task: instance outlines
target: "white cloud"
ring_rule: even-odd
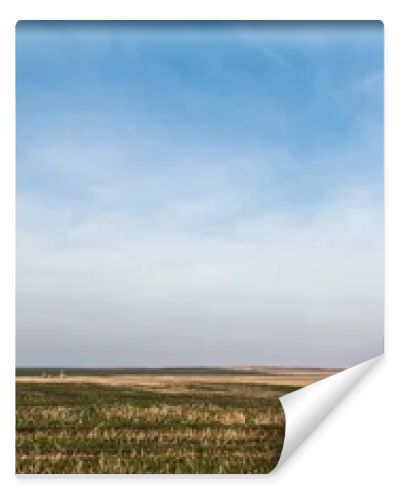
[[[29,214],[43,220],[44,230],[31,232],[24,230],[18,235],[18,362],[56,363],[97,364],[143,365],[264,363],[348,365],[379,353],[381,349],[383,304],[383,255],[382,212],[374,190],[339,197],[312,216],[283,211],[239,218],[227,231],[203,232],[203,221],[218,217],[231,209],[223,197],[195,202],[190,206],[175,201],[171,207],[154,213],[145,221],[122,213],[87,214],[83,223],[68,225],[59,233],[46,227],[47,209],[31,203]],[[42,349],[32,358],[32,344],[42,345]],[[70,359],[57,352],[61,347],[74,356]],[[104,347],[112,343],[112,357]]]

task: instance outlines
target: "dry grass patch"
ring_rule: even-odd
[[[265,384],[265,376],[237,375],[122,376],[92,377],[68,377],[56,380],[36,378],[30,382],[17,380],[17,472],[26,473],[266,473],[273,469],[279,459],[284,437],[284,414],[278,398],[294,387]],[[86,382],[78,384],[78,378]]]

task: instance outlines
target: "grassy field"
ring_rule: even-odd
[[[16,473],[269,473],[278,462],[284,439],[284,414],[278,398],[298,388],[299,383],[279,385],[279,377],[269,384],[267,376],[253,373],[216,373],[95,373],[75,373],[60,377],[52,373],[43,378],[36,373],[17,373],[16,446]]]

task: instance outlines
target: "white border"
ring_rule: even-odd
[[[399,322],[400,273],[398,256],[400,252],[399,221],[400,196],[398,147],[398,124],[400,80],[398,62],[400,39],[395,2],[338,0],[334,2],[304,1],[255,2],[250,0],[240,2],[208,0],[202,2],[167,0],[141,2],[60,0],[56,2],[47,0],[5,2],[0,5],[0,118],[1,122],[0,215],[0,330],[1,346],[0,375],[2,408],[0,412],[0,484],[4,498],[68,499],[74,494],[92,494],[99,500],[128,495],[180,499],[222,496],[232,499],[258,496],[288,498],[399,498],[397,481],[399,434],[399,414],[394,404],[398,392],[399,368],[396,364],[395,354],[399,347]],[[351,396],[314,434],[290,462],[277,473],[269,476],[238,476],[189,477],[181,476],[83,477],[75,479],[66,477],[33,477],[16,479],[14,475],[14,272],[14,161],[15,157],[14,66],[14,27],[18,19],[311,19],[381,19],[385,25],[385,102],[386,238],[386,358]]]

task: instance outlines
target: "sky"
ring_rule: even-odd
[[[17,366],[72,366],[85,367],[278,365],[346,367],[378,355],[383,351],[384,269],[383,179],[383,25],[379,22],[232,22],[18,22],[16,32],[17,193],[16,340]]]

